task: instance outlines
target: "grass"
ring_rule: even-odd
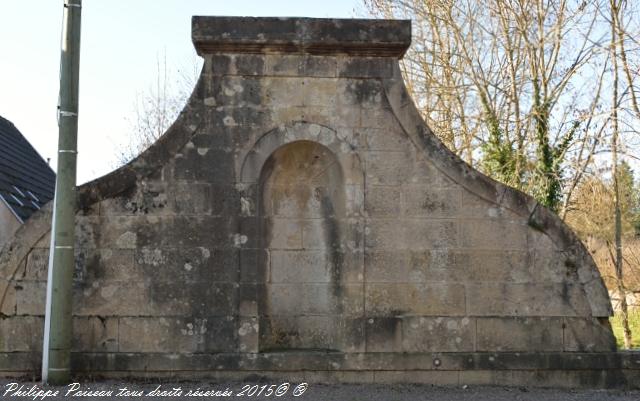
[[[629,322],[632,335],[632,348],[636,349],[640,349],[640,309],[629,310]],[[616,338],[618,348],[623,350],[623,331],[621,319],[619,313],[616,313],[610,320],[613,331]]]

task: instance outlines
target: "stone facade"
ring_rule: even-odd
[[[593,376],[609,368],[624,382],[623,366],[636,356],[617,358],[608,318],[611,314],[610,300],[593,261],[577,238],[557,217],[529,197],[484,176],[450,153],[424,125],[403,85],[398,62],[411,42],[409,21],[270,19],[193,17],[193,42],[205,61],[202,74],[184,111],[161,139],[132,163],[80,188],[77,221],[77,259],[74,300],[75,369],[79,372],[131,375],[176,375],[290,371],[315,371],[319,378],[395,381],[463,381],[491,383],[495,370],[515,369],[521,372],[568,370],[577,356],[601,355],[612,363],[580,367]],[[49,238],[49,214],[45,210],[19,231],[16,241],[6,247],[0,259],[1,299],[0,352],[13,353],[14,362],[0,362],[2,372],[25,372],[38,360],[43,320]],[[482,356],[489,353],[508,361],[498,365]]]

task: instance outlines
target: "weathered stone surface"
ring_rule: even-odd
[[[403,200],[402,207],[404,216],[423,217],[454,217],[459,215],[461,210],[461,191],[458,189],[436,189],[428,187],[418,186],[408,186],[403,192]],[[465,203],[465,210],[467,205]]]
[[[464,286],[459,284],[432,283],[420,284],[408,284],[366,283],[365,301],[367,313],[371,316],[396,316],[406,314],[445,316],[460,316],[465,315],[465,293]]]
[[[193,41],[205,61],[202,76],[183,112],[165,135],[131,163],[79,189],[74,282],[74,369],[92,374],[177,375],[186,372],[230,378],[262,371],[269,378],[280,372],[305,379],[397,382],[542,384],[558,371],[570,384],[623,382],[638,365],[632,357],[607,352],[614,349],[610,328],[603,319],[612,314],[608,296],[593,260],[572,232],[553,214],[523,194],[487,178],[452,154],[423,123],[404,86],[397,61],[409,44],[410,21],[220,18],[195,17]],[[15,233],[17,237],[0,256],[0,372],[30,372],[39,346],[26,340],[43,320],[51,216],[46,208]],[[13,366],[6,355],[16,355]]]
[[[615,351],[616,347],[615,337],[612,335],[610,323],[606,319],[586,318],[564,318],[564,351],[577,352],[593,351],[600,352]]]
[[[586,316],[589,312],[589,306],[582,291],[579,286],[569,284],[499,283],[470,284],[466,286],[468,311],[472,315],[482,315],[489,316],[493,315],[512,316]]]
[[[474,350],[475,343],[476,319],[464,317],[465,318],[435,317],[424,317],[413,316],[402,318],[402,351],[407,352],[468,352]]]
[[[190,318],[162,317],[146,318],[132,317],[119,319],[119,352],[126,352],[219,352],[235,348],[236,330],[236,324],[233,318]]]
[[[481,220],[469,219],[465,219],[460,222],[460,228],[461,246],[466,248],[487,249],[516,250],[527,250],[527,228],[526,223],[522,221],[496,220],[485,219]]]
[[[109,318],[90,316],[92,317],[76,317],[73,321],[73,340],[72,349],[75,351],[98,352],[117,352],[119,344],[119,325],[118,318]]]
[[[524,352],[547,351],[561,351],[563,347],[563,321],[559,318],[510,318],[502,317],[500,318],[477,318],[477,351],[520,351]]]
[[[9,284],[13,286],[15,292],[16,312],[17,315],[29,315],[42,316],[44,315],[46,295],[46,282],[40,281],[17,281]]]
[[[0,317],[0,351],[5,352],[36,351],[41,351],[42,347],[42,340],[44,320],[42,317],[30,316],[13,316],[11,317]]]

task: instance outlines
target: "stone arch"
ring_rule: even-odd
[[[240,310],[246,310],[243,305],[254,304],[259,330],[255,343],[241,348],[262,351],[281,349],[313,349],[349,351],[362,341],[363,291],[363,257],[362,220],[364,178],[359,159],[348,144],[341,140],[333,130],[314,124],[297,123],[273,130],[261,137],[246,155],[240,171],[241,181],[246,185],[255,185],[257,197],[255,211],[245,226],[255,228],[241,233],[249,238],[252,230],[257,237],[255,241],[248,240],[262,257],[256,258],[255,269],[262,282],[256,283],[258,290],[241,300]]]

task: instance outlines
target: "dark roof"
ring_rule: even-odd
[[[4,201],[15,214],[23,222],[53,198],[55,186],[55,174],[48,164],[31,145],[11,122],[0,116],[0,197],[0,202]]]

